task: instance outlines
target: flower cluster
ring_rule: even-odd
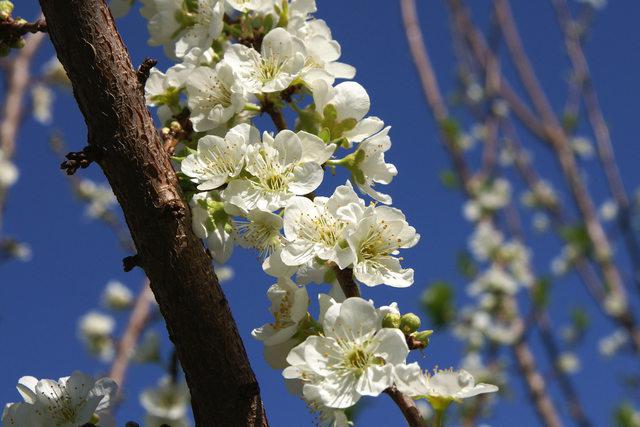
[[[522,287],[532,287],[534,279],[530,267],[530,250],[517,240],[506,241],[503,235],[493,224],[493,213],[510,202],[508,182],[500,181],[477,187],[482,188],[472,201],[468,202],[467,206],[479,206],[478,214],[466,217],[475,223],[475,229],[468,242],[468,249],[475,262],[484,266],[484,270],[476,274],[475,278],[467,287],[468,295],[475,298],[476,304],[463,310],[461,318],[454,332],[467,342],[471,350],[481,348],[486,338],[494,342],[507,345],[515,342],[520,336],[522,326],[519,321],[518,307],[514,297]]]
[[[109,408],[113,405],[117,390],[117,385],[111,380],[107,378],[102,378],[97,381],[85,374],[77,371],[70,376],[61,378],[57,381],[48,379],[39,380],[30,376],[21,377],[16,388],[24,400],[24,403],[10,403],[6,405],[2,417],[2,425],[7,426],[28,426],[35,427],[62,426],[72,427],[89,423],[103,427],[116,426],[115,421],[109,413]]]
[[[312,16],[316,9],[315,0],[168,0],[143,0],[142,14],[148,19],[149,44],[161,46],[177,63],[165,71],[152,69],[145,88],[147,104],[156,107],[166,145],[170,147],[183,189],[191,204],[194,233],[206,242],[213,259],[220,264],[229,260],[236,246],[255,250],[260,256],[263,270],[276,281],[267,291],[273,321],[254,329],[253,336],[264,344],[265,358],[274,369],[282,369],[290,389],[303,397],[308,406],[317,412],[322,425],[348,425],[343,410],[356,404],[361,396],[376,396],[397,383],[396,367],[404,367],[410,349],[425,349],[432,331],[419,331],[420,319],[411,313],[401,315],[395,304],[380,308],[357,296],[359,285],[405,287],[413,284],[414,271],[401,265],[400,251],[417,245],[420,236],[380,187],[391,183],[398,170],[384,158],[391,146],[390,129],[382,120],[369,114],[371,103],[366,89],[352,80],[356,68],[340,62],[341,49],[325,22]],[[310,312],[310,283],[334,285],[330,294],[318,294],[319,312],[315,319]],[[255,118],[264,114],[272,119],[276,132],[259,131]],[[407,379],[406,394],[417,397],[432,395]],[[333,190],[322,196],[329,175],[345,175]],[[482,208],[500,208],[500,194],[484,199]],[[348,296],[341,287],[352,286]],[[452,393],[442,399],[458,400]],[[496,193],[508,191],[496,185]],[[286,124],[295,115],[293,127]]]

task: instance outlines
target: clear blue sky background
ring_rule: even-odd
[[[97,306],[100,293],[108,279],[120,279],[137,292],[143,278],[139,271],[123,274],[120,267],[123,254],[112,234],[106,228],[83,217],[83,206],[72,197],[57,160],[47,146],[48,129],[28,119],[19,136],[17,161],[22,174],[11,194],[4,230],[30,244],[35,256],[29,263],[14,262],[0,266],[0,403],[19,400],[14,384],[21,375],[51,378],[67,375],[75,369],[93,373],[105,372],[106,366],[88,356],[76,338],[76,322],[83,313]],[[393,147],[387,158],[401,171],[389,189],[396,204],[423,236],[419,246],[404,253],[405,264],[416,269],[415,286],[404,290],[385,288],[365,289],[365,296],[374,298],[377,304],[398,301],[403,311],[417,311],[419,298],[427,283],[436,279],[452,279],[462,300],[464,282],[455,272],[455,253],[464,246],[470,227],[461,219],[461,196],[441,188],[437,174],[448,166],[448,160],[438,142],[433,122],[424,103],[406,46],[397,1],[319,2],[319,17],[326,19],[343,48],[343,60],[358,67],[357,81],[367,88],[372,98],[372,112],[392,126]],[[640,55],[640,39],[637,26],[640,21],[640,2],[629,0],[616,0],[599,15],[587,48],[603,107],[611,128],[620,165],[630,190],[638,186],[640,152],[637,137]],[[280,373],[270,369],[263,360],[261,345],[249,337],[251,329],[269,320],[265,291],[272,281],[261,272],[255,254],[238,250],[231,259],[237,276],[224,286],[259,381],[272,426],[310,425],[311,418],[303,404],[285,391]],[[606,361],[597,355],[597,339],[613,329],[591,306],[580,284],[571,276],[556,284],[551,310],[557,326],[567,322],[570,307],[586,303],[595,323],[581,348],[588,355],[583,358],[583,371],[573,378],[595,426],[609,425],[612,406],[624,396],[619,384],[625,372],[637,370],[637,362],[625,356]],[[567,65],[551,7],[547,1],[513,1],[527,47],[556,108],[564,105]],[[453,88],[453,59],[445,11],[441,1],[420,1],[420,14],[434,63],[446,92]],[[489,423],[496,426],[532,426],[539,425],[520,382],[513,380],[510,395],[505,397]],[[55,124],[72,148],[79,149],[86,144],[86,128],[71,96],[61,94],[55,107]],[[118,413],[119,420],[141,419],[143,413],[137,402],[138,392],[163,374],[159,367],[136,367],[128,378],[126,393],[128,398]],[[118,24],[136,65],[146,56],[162,58],[161,51],[147,47],[145,22],[135,10]],[[455,365],[460,358],[460,345],[450,334],[437,334],[422,361],[423,367]],[[404,425],[397,410],[385,396],[370,402],[357,421],[360,426]],[[535,260],[538,269],[545,272],[552,257],[553,239],[538,239]],[[37,2],[21,0],[16,5],[17,13],[28,18],[38,15]],[[600,202],[607,197],[599,175],[590,175],[590,183]],[[474,1],[479,22],[486,28],[488,1]],[[37,69],[53,54],[48,43],[36,58]],[[94,166],[79,174],[105,180]],[[528,145],[533,152],[543,154],[535,145]],[[548,364],[542,363],[542,372],[548,372]],[[127,320],[119,318],[120,327]]]

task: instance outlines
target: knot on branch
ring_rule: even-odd
[[[125,257],[123,260],[123,268],[125,272],[129,272],[135,268],[136,267],[142,267],[141,264],[142,259],[141,258],[137,253],[136,255]]]
[[[98,154],[96,150],[90,146],[86,146],[82,151],[78,152],[71,152],[65,155],[66,161],[62,162],[61,169],[65,170],[67,175],[73,175],[80,168],[84,169],[88,167],[91,163],[98,160]]]
[[[184,206],[182,202],[178,200],[171,200],[164,203],[163,208],[164,214],[178,220],[183,218],[186,216],[186,212]]]
[[[176,119],[170,123],[169,127],[162,127],[161,134],[164,144],[164,149],[170,156],[174,154],[176,146],[178,145],[180,141],[189,140],[193,133],[193,126],[190,120],[190,110],[186,108],[173,118]]]
[[[143,60],[137,71],[137,78],[140,85],[143,93],[144,93],[144,89],[147,81],[150,75],[151,69],[157,64],[157,60],[148,57]]]

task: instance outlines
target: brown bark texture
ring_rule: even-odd
[[[192,232],[190,211],[182,196],[177,179],[148,110],[127,50],[120,37],[104,0],[40,0],[54,47],[73,85],[73,91],[87,126],[90,152],[104,172],[122,208],[141,261],[177,352],[191,393],[194,416],[198,426],[266,426],[267,422],[256,379],[251,367],[224,294],[215,276],[211,262],[200,241]]]

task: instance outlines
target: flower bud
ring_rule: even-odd
[[[413,313],[407,313],[401,316],[400,323],[400,328],[406,336],[416,331],[420,328],[421,322],[419,317]]]
[[[4,0],[0,2],[0,20],[5,20],[9,18],[10,17],[13,10],[14,6],[10,1]]]
[[[425,348],[429,345],[430,337],[433,333],[433,330],[426,330],[417,332],[410,334],[418,348],[424,349]]]
[[[383,318],[382,323],[382,327],[385,328],[400,328],[401,322],[401,317],[399,314],[393,313],[387,313]]]

